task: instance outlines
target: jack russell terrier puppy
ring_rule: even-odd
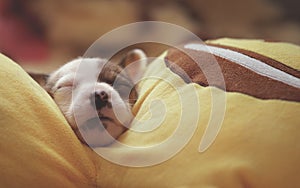
[[[80,140],[92,147],[105,146],[109,145],[116,139],[126,130],[133,118],[131,109],[137,98],[137,92],[134,84],[140,79],[144,72],[146,67],[146,56],[142,50],[136,49],[129,52],[119,63],[109,62],[105,59],[95,58],[79,58],[69,62],[49,75],[30,73],[28,74],[41,85],[50,95],[54,100],[64,115],[70,125]]]

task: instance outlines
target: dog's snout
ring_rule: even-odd
[[[107,105],[108,101],[108,94],[104,91],[96,91],[92,97],[90,98],[94,99],[94,101],[93,100],[91,101],[93,105],[93,102],[95,102],[96,103],[94,103],[97,110],[98,110]]]
[[[104,91],[100,91],[102,92],[95,92],[95,97],[101,99],[99,100],[106,101],[107,103],[108,99],[108,94]]]

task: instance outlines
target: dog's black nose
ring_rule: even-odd
[[[97,90],[94,94],[95,104],[97,110],[98,110],[107,105],[108,101],[108,94],[104,91],[100,91],[99,93]]]

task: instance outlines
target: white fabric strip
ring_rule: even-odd
[[[230,50],[212,46],[209,46],[201,44],[192,44],[192,43],[184,46],[184,48],[199,51],[207,52],[223,58],[232,61],[263,76],[266,76],[273,79],[284,83],[291,86],[298,88],[300,88],[300,79],[289,74],[285,72],[275,68],[263,62],[235,51]]]

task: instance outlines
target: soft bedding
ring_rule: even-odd
[[[186,54],[196,54],[196,60],[205,64],[209,63],[204,59],[208,53],[214,54],[224,74],[224,82],[218,80],[208,83],[200,70],[193,66],[193,62],[174,49],[167,51],[150,64],[144,78],[139,84],[140,97],[133,109],[136,119],[132,124],[132,128],[119,138],[119,142],[131,147],[125,148],[117,143],[108,148],[97,148],[93,150],[80,143],[53,101],[19,66],[4,56],[0,56],[0,102],[1,106],[0,119],[0,177],[1,187],[155,187],[273,187],[300,187],[300,128],[300,96],[299,89],[300,47],[292,44],[255,40],[220,39],[206,42],[212,47],[227,49],[258,60],[269,65],[277,70],[281,70],[279,77],[272,74],[264,74],[264,69],[254,69],[236,64],[235,59],[228,59],[229,56],[222,56],[211,48],[207,53],[203,50],[187,48]],[[221,124],[210,129],[219,117]],[[248,62],[244,56],[239,61]],[[243,71],[242,76],[237,70]]]

